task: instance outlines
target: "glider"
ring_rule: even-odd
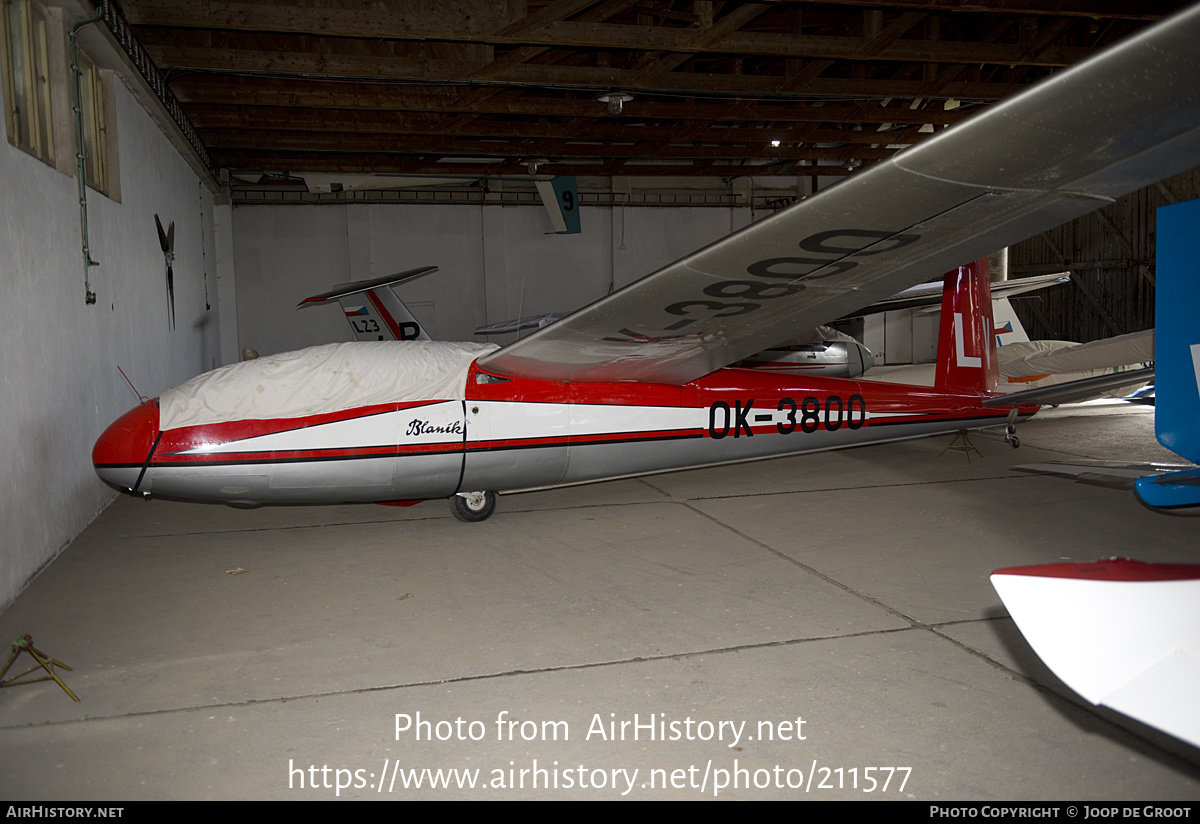
[[[458,518],[479,521],[492,513],[496,494],[822,450],[1015,421],[1037,411],[1031,404],[1008,409],[986,405],[997,375],[986,265],[966,262],[1109,203],[1113,198],[1193,165],[1200,143],[1200,9],[1194,7],[970,120],[735,233],[505,347],[415,341],[336,344],[227,366],[193,380],[129,412],[101,435],[92,454],[100,478],[132,493],[242,504],[365,501],[397,503],[448,496]],[[933,388],[845,379],[774,375],[725,366],[945,271],[937,382]]]

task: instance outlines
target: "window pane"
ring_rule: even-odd
[[[46,27],[42,13],[27,0],[7,0],[4,5],[3,26],[4,31],[3,68],[7,129],[9,141],[48,162],[53,160],[47,68]]]
[[[98,70],[80,54],[79,60],[80,78],[80,102],[82,118],[82,132],[85,178],[87,184],[99,190],[104,190],[106,186],[105,171],[105,162],[103,92]]]
[[[8,70],[10,80],[6,85],[13,96],[8,111],[13,120],[13,139],[17,145],[28,150],[30,149],[29,120],[27,113],[29,108],[29,97],[26,79],[28,72],[28,57],[25,33],[27,28],[24,3],[11,2],[6,5],[9,65]]]
[[[34,16],[32,30],[33,59],[30,67],[34,82],[33,104],[36,110],[31,130],[37,133],[38,155],[49,161],[53,161],[53,142],[51,138],[50,117],[50,89],[49,85],[46,34],[46,24],[40,12]]]

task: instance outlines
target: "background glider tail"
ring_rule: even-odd
[[[306,298],[297,308],[327,303],[337,299],[357,341],[407,340],[430,341],[431,337],[394,292],[391,287],[412,281],[438,271],[437,266],[426,266],[371,280],[342,284],[327,292]]]
[[[383,286],[359,293],[338,298],[344,313],[353,330],[357,340],[430,340],[429,336],[404,303],[389,287]]]
[[[946,273],[944,281],[935,388],[942,391],[963,392],[992,392],[998,382],[998,366],[987,260],[984,258],[959,267]]]
[[[1000,297],[992,301],[993,316],[997,348],[1014,343],[1028,343],[1030,339],[1014,309],[1008,297]]]

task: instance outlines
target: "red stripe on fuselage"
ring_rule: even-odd
[[[700,438],[704,435],[701,429],[678,429],[637,432],[620,432],[538,438],[500,439],[481,441],[467,441],[466,448],[467,452],[490,451],[544,447],[572,447],[623,442],[646,442]]]
[[[401,410],[427,406],[440,401],[419,401],[402,403],[375,405],[298,418],[264,419],[246,419],[165,430],[158,451],[159,456],[172,455],[208,445],[217,445],[261,436],[298,430],[319,425],[369,417]]]
[[[925,387],[848,379],[788,376],[741,368],[725,368],[683,386],[631,382],[575,384],[512,378],[493,383],[476,383],[479,370],[473,364],[467,380],[467,403],[474,401],[657,407],[695,410],[707,422],[715,405],[725,404],[731,409],[727,437],[777,435],[791,439],[818,431],[856,430],[876,426],[899,426],[938,422],[982,425],[1005,418],[1007,411],[980,406],[982,396],[941,392]],[[481,441],[462,440],[425,444],[391,443],[356,447],[204,453],[191,450],[322,425],[433,405],[443,399],[371,406],[300,418],[234,421],[165,431],[152,463],[165,466],[303,462],[381,458],[409,455],[549,448],[713,437],[709,427],[657,430],[620,431],[519,438],[498,438]],[[820,418],[811,430],[796,428],[786,434],[782,429],[790,402],[800,407],[807,401],[815,401],[821,409]],[[862,406],[854,406],[855,423],[861,408],[867,413],[858,426],[850,426],[851,398],[861,398]],[[827,408],[841,411],[831,425],[824,420]],[[738,432],[736,417],[739,410],[745,413],[746,425]],[[754,415],[772,414],[771,422],[754,421]],[[1037,407],[1021,408],[1022,415],[1031,414]],[[801,450],[789,445],[782,453]]]
[[[398,457],[404,455],[451,453],[462,453],[462,442],[403,446],[391,445],[300,450],[270,450],[235,452],[175,454],[156,457],[152,462],[152,466],[221,465],[229,464],[307,462]]]

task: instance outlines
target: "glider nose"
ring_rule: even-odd
[[[158,403],[156,399],[142,403],[119,418],[106,429],[98,439],[93,449],[92,458],[96,473],[105,482],[123,491],[149,493],[149,480],[145,471],[148,465],[159,434],[159,416]]]

